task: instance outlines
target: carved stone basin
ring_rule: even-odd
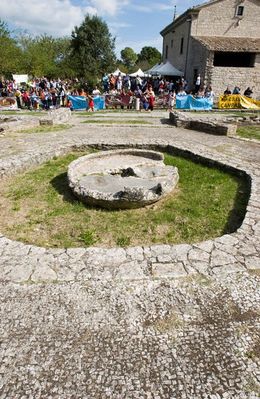
[[[159,200],[164,197],[173,190],[177,183],[179,178],[177,168],[172,166],[166,166],[163,161],[163,154],[153,151],[133,149],[127,149],[125,150],[105,151],[84,156],[79,158],[71,163],[68,168],[68,178],[69,184],[76,196],[86,203],[90,205],[98,206],[110,209],[122,209],[143,207]]]

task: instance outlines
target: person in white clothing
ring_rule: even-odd
[[[195,85],[195,93],[197,93],[199,91],[201,83],[201,78],[199,73],[197,76],[197,77]]]
[[[172,111],[175,104],[175,102],[176,96],[175,91],[171,91],[169,94],[168,99],[168,110],[171,111]]]
[[[94,87],[96,88],[92,91],[92,95],[95,97],[101,96],[100,95],[101,93],[97,86]]]

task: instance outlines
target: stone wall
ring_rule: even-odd
[[[249,68],[227,67],[212,67],[210,80],[208,81],[213,85],[213,90],[216,95],[223,94],[223,93],[227,86],[230,86],[232,90],[237,84],[241,90],[242,95],[248,86],[254,87],[253,92],[253,98],[260,98],[260,55],[259,53],[256,62],[255,67]]]
[[[238,37],[260,37],[260,25],[259,21],[260,17],[260,4],[259,0],[245,0],[242,2],[235,0],[224,0],[209,5],[202,8],[193,22],[192,25],[191,35],[196,36],[215,36]],[[236,16],[236,10],[238,5],[244,6],[244,14],[241,18]]]
[[[170,32],[165,35],[163,43],[163,62],[166,62],[168,60],[178,69],[185,72],[186,57],[189,32],[190,26],[189,22],[185,22],[175,27],[174,28],[174,33]],[[183,38],[183,52],[184,53],[180,54],[181,40]],[[166,60],[166,45],[168,45],[168,56]]]
[[[189,129],[196,130],[207,133],[217,135],[223,135],[232,136],[236,134],[237,126],[236,124],[229,124],[221,122],[222,121],[217,122],[213,122],[209,120],[201,119],[198,116],[197,118],[193,116],[191,117],[182,112],[174,111],[169,114],[170,123],[177,127],[181,127]]]
[[[198,42],[191,37],[190,39],[188,59],[187,65],[186,78],[188,82],[188,90],[192,90],[194,87],[194,70],[197,69],[201,76],[201,82],[203,83],[207,78],[206,73],[207,75],[207,62],[209,54],[209,51]]]

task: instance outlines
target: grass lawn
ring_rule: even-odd
[[[0,111],[0,116],[3,115],[11,115],[22,116],[26,116],[41,117],[47,114],[47,112],[43,111],[29,111],[23,110],[25,111]]]
[[[138,115],[136,114],[131,115],[131,114],[126,115],[126,113],[122,114],[115,114],[112,110],[111,112],[101,113],[90,112],[86,113],[72,114],[78,118],[86,118],[86,117],[91,119],[92,118],[104,118],[104,116],[107,118],[112,119],[113,117],[119,120],[121,119],[119,118],[128,118],[132,116],[134,120],[134,118],[143,118],[147,117],[147,114],[150,115],[152,114],[145,112],[140,112]],[[133,119],[128,119],[131,120]]]
[[[69,163],[84,153],[72,153],[50,161],[35,169],[0,182],[0,231],[10,238],[37,245],[49,247],[74,247],[95,245],[104,247],[115,246],[144,245],[159,243],[189,243],[209,239],[236,230],[243,220],[248,194],[247,184],[243,180],[222,171],[195,163],[183,158],[169,155],[165,155],[165,164],[175,165],[179,168],[180,180],[177,189],[163,200],[144,208],[128,210],[116,210],[112,211],[89,207],[78,201],[73,195],[68,185],[66,172]]]
[[[56,124],[58,125],[47,126],[49,125],[38,126],[20,130],[16,131],[16,133],[43,133],[60,131],[64,130],[69,129],[73,126],[72,125],[66,124]]]
[[[125,109],[117,108],[119,109],[111,108],[107,108],[105,109],[104,109],[96,111],[93,112],[84,110],[74,111],[73,114],[79,116],[89,116],[94,115],[96,116],[100,114],[105,114],[118,113],[116,114],[125,113],[138,112],[140,111],[136,111],[134,108],[130,110],[131,109],[123,108]]]
[[[256,126],[242,126],[237,128],[237,135],[243,138],[253,139],[260,140],[260,125]]]
[[[236,112],[234,112],[234,111],[230,113],[229,116],[242,117],[259,117],[260,113],[259,111],[255,112],[251,111],[253,112],[248,111]]]

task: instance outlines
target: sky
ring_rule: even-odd
[[[187,9],[197,4],[201,4],[204,0],[164,0],[160,1],[156,0],[47,0],[43,1],[35,0],[0,0],[1,5],[0,10],[0,19],[8,23],[9,27],[24,30],[33,35],[47,34],[55,37],[66,36],[70,36],[74,27],[80,25],[86,14],[97,15],[103,19],[108,25],[110,32],[116,39],[116,53],[120,57],[120,51],[126,47],[132,47],[137,54],[143,46],[153,46],[162,52],[162,38],[159,32],[172,21],[174,13],[175,4],[178,16]]]

